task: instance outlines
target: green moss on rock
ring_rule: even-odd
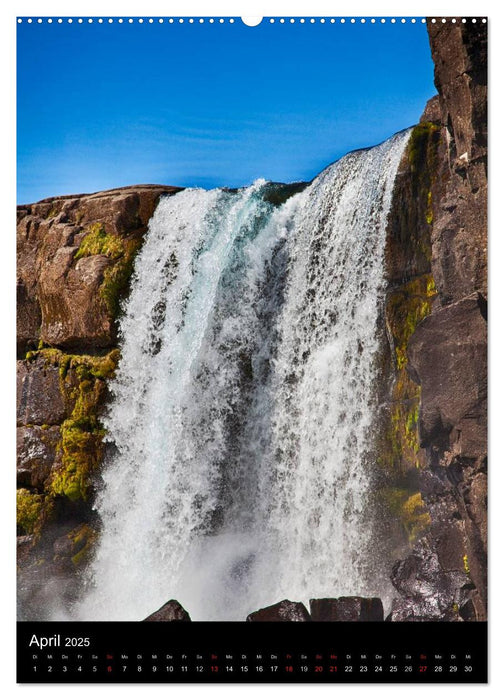
[[[427,224],[432,225],[433,221],[432,195],[432,192],[429,190],[427,194],[426,220]]]
[[[433,299],[437,293],[434,280],[431,274],[426,274],[411,280],[389,294],[387,298],[387,307],[386,312],[387,324],[394,343],[394,347],[396,358],[397,369],[401,370],[407,363],[407,345],[410,338],[420,321],[430,314]]]
[[[71,559],[74,566],[77,568],[84,566],[90,560],[94,546],[97,540],[97,532],[88,524],[83,524],[71,532],[68,537],[72,539],[72,555]]]
[[[432,189],[436,172],[437,152],[437,140],[440,126],[430,122],[423,122],[413,128],[408,145],[408,158],[415,188],[413,194],[423,206],[425,213],[425,220],[429,227],[433,224],[434,215],[432,201]],[[431,254],[429,244],[429,260]]]
[[[32,362],[38,358],[42,358],[46,365],[58,366],[59,371],[60,380],[64,381],[69,371],[74,368],[79,376],[93,377],[101,379],[109,379],[114,377],[120,353],[117,348],[103,354],[97,355],[85,355],[69,354],[55,348],[43,348],[39,350],[26,352],[25,358],[28,362]]]
[[[61,427],[61,439],[60,443],[61,457],[61,467],[54,472],[51,480],[50,491],[52,495],[64,496],[71,501],[87,501],[93,474],[100,461],[102,450],[102,441],[104,434],[103,430],[94,426],[89,418],[83,419],[70,419],[64,422]]]
[[[141,244],[141,240],[130,239],[122,240],[123,250],[122,256],[111,266],[105,269],[103,282],[100,287],[99,293],[106,306],[108,312],[114,319],[118,316],[120,309],[119,303],[122,296],[128,285],[133,269],[134,260]]]
[[[105,255],[111,259],[115,259],[119,257],[123,254],[123,241],[119,236],[107,233],[104,224],[98,222],[91,225],[90,230],[84,238],[78,250],[75,255],[74,260],[76,261],[83,257],[94,255]]]
[[[465,572],[469,577],[470,573],[469,559],[467,554],[464,554],[463,559],[463,567]]]
[[[430,525],[431,520],[420,492],[412,492],[406,489],[398,488],[388,488],[383,490],[382,495],[383,500],[387,505],[392,515],[398,518],[410,542],[414,542],[426,532]]]
[[[33,361],[37,357],[42,358],[46,363],[59,368],[59,381],[60,389],[69,417],[61,424],[60,431],[61,437],[57,447],[58,466],[53,469],[47,490],[48,498],[64,497],[73,502],[88,500],[93,477],[101,460],[104,431],[98,416],[106,394],[106,380],[113,378],[119,357],[119,351],[115,349],[103,355],[71,355],[52,348],[47,348],[30,353],[29,361]]]
[[[433,133],[440,131],[440,126],[431,122],[423,122],[413,127],[408,144],[408,158],[410,165],[411,171],[415,172],[423,167],[425,155],[429,155],[428,150],[430,138]]]
[[[44,499],[42,495],[30,492],[28,489],[22,488],[17,489],[17,531],[19,535],[26,535],[33,534],[43,511]]]
[[[390,212],[386,252],[387,274],[390,286],[385,302],[385,318],[391,353],[392,384],[387,405],[383,412],[377,447],[378,459],[387,488],[381,494],[381,503],[401,524],[410,542],[424,533],[429,526],[430,518],[419,492],[416,471],[426,466],[426,453],[420,447],[418,423],[420,411],[421,388],[408,373],[408,344],[418,325],[430,314],[437,292],[431,270],[432,248],[431,241],[435,207],[443,188],[445,173],[441,166],[444,148],[439,125],[426,121],[412,128],[395,187],[394,204]]]
[[[128,284],[133,268],[134,259],[141,245],[141,240],[137,238],[124,238],[107,232],[104,224],[98,222],[91,225],[89,232],[87,233],[74,257],[74,262],[86,256],[97,255],[104,255],[111,260],[111,264],[104,271],[103,280],[99,289],[99,295],[104,303],[108,313],[115,319],[119,312],[119,301]]]
[[[70,563],[77,569],[81,568],[86,565],[92,556],[94,545],[96,543],[98,535],[96,530],[89,523],[84,522],[71,530],[57,540],[53,562],[57,564],[61,563],[65,564]]]
[[[99,420],[98,413],[105,387],[103,377],[112,375],[116,364],[110,354],[100,362],[93,358],[91,362],[86,362],[86,356],[73,357],[69,364],[70,368],[74,370],[78,382],[76,386],[69,382],[69,386],[63,383],[73,405],[71,416],[61,424],[61,439],[59,446],[61,453],[61,466],[53,473],[50,489],[51,494],[64,496],[73,501],[88,499],[93,475],[101,459],[104,431]]]
[[[421,390],[419,386],[412,381],[407,371],[407,348],[409,340],[420,322],[430,314],[433,301],[437,292],[432,274],[425,274],[402,285],[388,294],[386,304],[386,316],[388,332],[393,344],[395,368],[395,380],[392,389],[390,419],[386,435],[385,445],[382,449],[381,461],[394,473],[403,473],[412,467],[423,467],[423,456],[420,450],[418,431],[418,422]]]

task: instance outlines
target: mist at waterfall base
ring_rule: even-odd
[[[160,200],[136,264],[131,290],[120,325],[121,361],[111,388],[113,398],[104,422],[114,452],[105,466],[96,507],[103,526],[96,555],[87,572],[87,593],[71,612],[70,618],[92,620],[141,620],[172,598],[179,600],[194,620],[245,620],[248,613],[286,598],[308,604],[309,598],[351,595],[390,597],[387,568],[373,555],[376,520],[370,498],[373,424],[376,413],[376,359],[379,348],[377,325],[383,296],[385,231],[395,175],[410,132],[402,132],[375,148],[351,153],[322,172],[308,187],[276,208],[268,200],[272,185],[261,180],[240,191],[188,189]]]

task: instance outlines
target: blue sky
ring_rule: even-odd
[[[96,191],[130,184],[147,183],[205,187],[246,185],[258,177],[285,182],[310,179],[328,164],[352,149],[373,145],[417,121],[428,98],[436,93],[426,27],[418,20],[416,24],[327,23],[270,23],[266,19],[257,27],[247,27],[237,18],[233,24],[165,23],[86,23],[18,24],[18,177],[18,203],[26,203],[54,195]]]

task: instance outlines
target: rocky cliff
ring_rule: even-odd
[[[391,579],[401,595],[395,602],[390,619],[486,619],[487,486],[487,314],[487,220],[486,23],[446,25],[439,21],[428,24],[438,95],[429,102],[418,126],[414,128],[396,185],[390,223],[387,255],[389,284],[386,307],[386,317],[395,363],[387,432],[382,453],[394,476],[388,486],[390,502],[402,518],[412,544],[411,554],[394,565]]]
[[[120,302],[127,290],[133,262],[159,198],[177,192],[178,188],[155,186],[137,186],[93,194],[51,198],[31,205],[18,207],[17,244],[18,305],[17,330],[18,363],[17,370],[17,522],[21,596],[28,619],[36,619],[45,612],[46,591],[57,581],[63,599],[70,600],[78,595],[78,579],[75,575],[85,564],[96,536],[92,503],[104,450],[100,416],[107,398],[107,380],[113,376],[118,357],[116,320]]]

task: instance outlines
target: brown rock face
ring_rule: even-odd
[[[48,365],[41,356],[32,363],[19,361],[17,369],[17,422],[19,426],[28,424],[49,425],[59,424],[64,420],[66,411],[64,401],[60,391],[59,372],[57,367]]]
[[[454,621],[472,618],[471,596],[474,585],[465,572],[455,570],[448,570],[443,567],[436,553],[432,552],[430,547],[417,548],[417,553],[409,556],[405,559],[396,563],[393,569],[391,579],[394,585],[404,598],[394,601],[388,620],[394,621],[419,621],[431,619]]]
[[[51,198],[35,204],[18,207],[18,295],[17,432],[17,464],[19,555],[19,577],[23,608],[29,619],[43,619],[54,600],[55,589],[68,604],[78,595],[82,584],[77,573],[90,556],[98,525],[92,506],[98,471],[104,452],[101,415],[108,396],[107,381],[113,377],[119,354],[115,346],[119,301],[126,292],[133,262],[159,198],[177,192],[179,188],[144,185],[93,194]]]
[[[175,600],[170,600],[159,609],[147,617],[144,621],[155,622],[170,622],[179,621],[190,622],[191,618],[185,609]]]
[[[420,276],[431,272],[431,259],[432,201],[442,194],[446,179],[444,149],[440,125],[436,122],[423,118],[427,116],[436,117],[438,110],[433,107],[425,112],[420,123],[412,131],[408,145],[401,160],[395,182],[393,204],[390,211],[386,249],[387,278],[390,285],[396,288],[405,283]],[[429,104],[437,104],[431,100]]]
[[[311,619],[314,621],[334,622],[339,621],[383,621],[384,610],[380,598],[344,597],[337,599],[310,599],[310,609]]]
[[[410,140],[409,155],[410,172],[402,171],[397,179],[389,227],[388,255],[390,284],[386,314],[397,360],[392,396],[392,453],[404,472],[416,473],[417,500],[427,509],[428,519],[417,538],[410,538],[413,553],[393,566],[392,582],[403,597],[395,601],[390,619],[486,619],[486,573],[487,333],[486,326],[487,224],[486,23],[455,24],[427,23],[435,69],[435,82],[440,95],[430,100]],[[404,421],[402,407],[406,400],[410,407]],[[416,396],[417,409],[411,409]],[[406,280],[399,278],[406,271]]]
[[[62,348],[87,351],[110,347],[115,344],[115,323],[118,301],[126,289],[134,257],[160,196],[174,193],[181,188],[143,185],[85,195],[50,198],[34,204],[18,207],[17,244],[18,304],[17,331],[19,352],[36,346],[39,341]]]
[[[288,600],[284,600],[278,603],[259,610],[252,613],[247,616],[247,622],[295,622],[310,621],[310,616],[304,605],[299,602],[293,602]]]
[[[25,426],[17,428],[17,482],[19,486],[31,487],[42,491],[56,458],[56,450],[60,437],[59,425],[43,427],[39,426]]]
[[[437,22],[428,24],[429,37],[435,66],[435,83],[438,90],[444,134],[448,147],[448,159],[451,176],[444,196],[436,205],[432,238],[433,256],[432,267],[443,305],[479,291],[486,297],[487,291],[487,25],[480,22],[452,25]]]
[[[441,108],[439,100],[439,95],[436,95],[431,98],[427,102],[423,113],[420,118],[420,123],[431,122],[431,123],[440,124],[442,120]]]
[[[462,454],[467,459],[477,459],[487,451],[486,423],[487,369],[487,325],[482,313],[481,299],[476,293],[433,313],[419,324],[408,345],[409,372],[421,386],[422,398],[419,420],[420,443],[422,447],[432,446],[431,460],[446,465]],[[434,449],[443,447],[442,454]]]

